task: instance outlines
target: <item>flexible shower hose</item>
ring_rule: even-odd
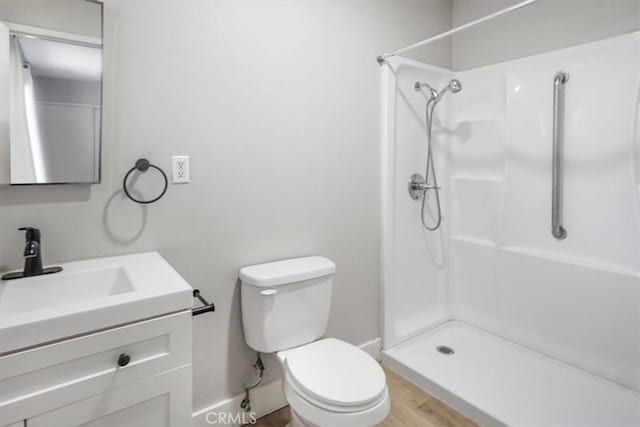
[[[441,206],[439,194],[439,190],[433,157],[432,146],[432,134],[433,114],[439,99],[436,97],[431,99],[427,102],[426,109],[427,141],[427,158],[425,176],[425,184],[426,184],[423,195],[421,207],[421,221],[424,228],[430,231],[434,231],[438,229],[441,224],[442,218]],[[428,189],[433,189],[435,193],[437,212],[437,219],[435,225],[431,226],[428,225],[425,220],[425,208]],[[430,184],[430,176],[432,179],[432,184]]]

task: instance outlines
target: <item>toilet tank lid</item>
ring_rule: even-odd
[[[330,260],[326,258],[318,256],[311,256],[309,257],[297,258],[244,267],[240,271],[239,276],[243,283],[261,287],[269,287],[288,284],[329,275],[335,273],[336,269],[335,264]]]

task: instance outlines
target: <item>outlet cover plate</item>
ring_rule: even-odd
[[[189,156],[183,155],[176,155],[172,157],[172,184],[182,184],[190,182],[190,171]]]

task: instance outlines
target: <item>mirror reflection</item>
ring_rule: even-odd
[[[102,56],[100,47],[60,40],[53,40],[26,34],[12,34],[10,39],[11,95],[10,120],[11,184],[49,183],[93,183],[99,181],[100,163],[101,95]]]

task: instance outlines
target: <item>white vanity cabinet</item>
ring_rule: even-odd
[[[186,366],[168,372],[157,375],[57,409],[26,419],[26,426],[31,427],[77,426],[90,427],[122,427],[145,426],[151,427],[172,426],[189,426],[191,416],[190,412],[191,402],[189,398],[191,391],[191,366]]]
[[[58,427],[87,426],[116,427],[156,427],[161,426],[184,427],[191,426],[191,391],[192,387],[191,368],[191,310],[185,311],[87,334],[0,356],[0,426]]]

